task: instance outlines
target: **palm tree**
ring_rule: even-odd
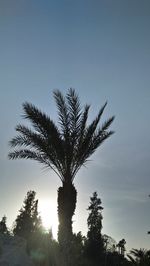
[[[129,252],[131,253],[127,255],[130,260],[131,261],[133,265],[146,266],[150,265],[150,250],[142,249],[133,249]]]
[[[23,104],[24,118],[30,121],[32,125],[32,129],[20,124],[16,126],[16,130],[19,134],[10,141],[10,144],[12,148],[18,147],[14,151],[9,153],[9,159],[32,159],[37,161],[52,169],[58,176],[62,182],[62,186],[58,190],[58,214],[59,222],[58,237],[59,243],[65,246],[72,237],[72,219],[76,206],[77,191],[74,186],[74,179],[76,174],[82,166],[86,163],[88,159],[105,140],[113,134],[113,131],[107,131],[114,119],[114,115],[110,118],[99,127],[98,126],[100,120],[107,103],[105,103],[94,120],[87,126],[87,122],[90,105],[85,105],[82,109],[79,98],[74,89],[69,89],[65,96],[58,90],[53,91],[58,111],[58,126],[44,113],[30,103],[26,102]]]
[[[125,239],[122,239],[122,241],[121,239],[117,245],[119,254],[123,256],[124,258],[125,250],[126,250],[125,247],[126,242]]]

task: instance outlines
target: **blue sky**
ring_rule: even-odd
[[[108,105],[104,116],[104,120],[111,115],[117,115],[112,127],[116,132],[94,155],[91,162],[76,175],[75,184],[78,190],[78,201],[76,213],[74,220],[74,228],[76,232],[80,230],[86,234],[87,208],[91,194],[96,190],[101,198],[104,208],[103,233],[110,235],[118,241],[122,238],[126,239],[128,248],[133,247],[137,248],[142,247],[149,248],[150,239],[146,233],[150,228],[150,175],[150,130],[149,117],[150,95],[150,37],[149,33],[150,21],[150,2],[145,0],[113,0],[93,1],[85,0],[79,1],[65,0],[61,1],[17,0],[0,0],[0,34],[1,38],[0,51],[0,89],[1,93],[0,102],[0,120],[1,124],[0,153],[0,216],[6,213],[10,226],[15,219],[28,189],[36,190],[39,200],[45,198],[56,200],[57,194],[57,189],[60,185],[59,179],[50,171],[43,171],[39,165],[34,162],[24,161],[9,161],[7,157],[9,150],[8,142],[15,134],[15,125],[21,122],[26,123],[22,119],[22,103],[29,100],[56,120],[56,110],[52,92],[56,88],[60,89],[64,94],[70,86],[76,89],[83,104],[91,103],[91,110],[89,121],[94,117],[104,102],[108,99]]]

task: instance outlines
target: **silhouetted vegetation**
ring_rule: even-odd
[[[97,197],[97,192],[94,192],[92,197],[90,199],[90,204],[87,210],[90,212],[87,221],[88,229],[86,243],[85,247],[86,257],[87,257],[89,262],[91,262],[91,265],[95,266],[99,265],[99,262],[103,260],[102,259],[104,254],[104,244],[101,232],[102,228],[102,212],[103,208],[101,205],[101,199]]]
[[[41,217],[39,216],[38,209],[38,200],[35,199],[36,194],[35,191],[28,191],[26,196],[24,200],[22,208],[19,210],[19,214],[16,219],[13,226],[13,232],[14,236],[18,236],[24,238],[26,241],[26,246],[27,252],[32,259],[36,266],[37,265],[57,265],[58,255],[58,243],[53,238],[52,231],[47,232],[42,225]]]
[[[35,195],[37,194],[33,191],[28,191],[22,207],[19,211],[19,215],[17,217],[15,221],[13,231],[14,235],[17,235],[22,237],[26,239],[28,239],[29,236],[35,233],[41,229],[42,225],[40,216],[38,214],[38,200],[35,200]]]
[[[29,253],[32,249],[37,248],[37,243],[41,240],[41,236],[43,228],[42,225],[41,218],[38,213],[38,200],[35,200],[35,195],[37,194],[33,191],[29,191],[28,190],[27,195],[24,200],[22,208],[19,210],[19,214],[16,219],[14,223],[13,230],[13,234],[24,238],[27,242],[27,250]]]
[[[79,170],[102,143],[114,133],[108,130],[114,120],[114,116],[111,117],[100,126],[98,126],[107,103],[103,105],[95,119],[88,125],[88,117],[90,106],[86,105],[82,107],[78,96],[74,89],[69,89],[65,96],[58,90],[54,91],[54,97],[58,111],[58,125],[55,124],[52,119],[33,105],[27,102],[23,104],[24,118],[31,122],[32,128],[19,124],[15,127],[18,135],[11,140],[10,144],[15,150],[9,153],[9,159],[31,159],[39,162],[54,171],[58,176],[62,182],[62,186],[58,188],[58,216],[59,220],[58,233],[58,241],[54,240],[51,230],[48,232],[44,230],[41,219],[38,212],[38,202],[35,198],[36,193],[33,191],[28,191],[27,195],[16,219],[13,228],[13,240],[17,235],[25,240],[28,254],[36,266],[129,266],[135,265],[146,266],[150,266],[150,250],[142,250],[132,249],[128,255],[125,254],[125,247],[126,243],[125,239],[121,239],[118,243],[110,236],[102,234],[102,211],[101,200],[95,191],[90,199],[90,203],[88,207],[89,215],[87,221],[87,228],[88,226],[87,236],[83,236],[81,231],[73,235],[72,226],[72,218],[75,212],[77,199],[77,192],[74,183],[74,178]],[[4,237],[9,233],[6,223],[5,215],[0,222],[0,238]],[[0,246],[0,253],[4,249]]]
[[[89,213],[87,220],[87,228],[88,226],[87,236],[83,236],[81,232],[74,234],[70,242],[70,248],[69,252],[63,254],[61,244],[54,239],[51,230],[47,231],[43,228],[41,219],[38,212],[38,200],[34,198],[37,194],[33,191],[28,191],[18,215],[14,223],[13,230],[14,238],[16,235],[20,236],[26,240],[27,251],[35,266],[100,266],[150,266],[150,250],[140,249],[133,249],[126,255],[126,251],[125,247],[126,243],[125,239],[121,239],[118,243],[110,236],[102,234],[102,222],[103,218],[102,213],[103,208],[101,205],[101,200],[95,191],[90,198],[90,202],[87,210]],[[0,239],[8,235],[8,231],[6,223],[6,216],[3,216],[0,222]],[[2,254],[3,248],[1,245],[0,251]]]
[[[1,220],[0,223],[0,234],[9,234],[9,230],[8,230],[7,226],[6,222],[7,224],[7,217],[4,215]]]
[[[134,265],[149,266],[150,264],[150,250],[140,249],[132,249],[128,255],[127,255],[130,260],[133,266]]]
[[[53,170],[58,175],[62,182],[62,186],[58,190],[58,216],[59,220],[58,239],[63,254],[66,254],[66,261],[68,260],[71,249],[70,243],[73,237],[72,228],[72,218],[75,212],[77,197],[77,193],[73,182],[76,174],[79,170],[87,161],[87,160],[104,141],[114,133],[108,130],[114,119],[114,115],[100,126],[98,126],[107,103],[105,103],[94,120],[88,125],[87,124],[89,110],[90,106],[86,105],[82,109],[79,98],[74,89],[69,89],[65,97],[59,90],[54,91],[54,96],[58,111],[58,126],[45,114],[33,105],[29,103],[23,103],[24,118],[29,120],[33,126],[33,130],[23,125],[18,125],[15,130],[20,134],[13,138],[10,142],[11,147],[18,147],[21,148],[9,153],[9,159],[33,159],[43,164]]]
[[[123,239],[119,241],[117,245],[118,251],[118,253],[124,257],[125,251],[125,246],[126,242],[125,239]]]

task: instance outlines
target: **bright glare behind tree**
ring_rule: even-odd
[[[105,140],[113,134],[113,131],[108,130],[114,119],[114,115],[110,118],[99,127],[99,123],[107,103],[105,103],[94,120],[88,125],[87,124],[89,110],[90,106],[86,105],[82,109],[79,98],[74,89],[69,89],[65,96],[58,90],[53,91],[58,111],[58,125],[56,125],[52,119],[33,105],[33,104],[25,102],[23,105],[24,114],[24,118],[30,121],[32,126],[32,129],[20,124],[16,126],[17,136],[13,138],[10,142],[12,148],[18,147],[14,151],[9,153],[9,159],[33,159],[43,164],[53,170],[59,177],[62,182],[62,186],[58,190],[58,215],[59,221],[58,240],[64,249],[67,249],[72,238],[72,219],[76,206],[77,193],[73,183],[76,174],[81,167],[86,163],[88,159]]]

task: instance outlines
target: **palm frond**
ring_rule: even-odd
[[[21,149],[23,150],[19,149],[21,150],[14,150],[14,151],[9,153],[8,156],[9,159],[28,159],[35,160],[41,163],[42,164],[46,165],[54,171],[55,171],[55,172],[60,178],[62,181],[62,177],[58,171],[56,170],[57,168],[53,162],[50,162],[49,158],[44,154],[38,153],[40,152],[33,151],[26,149]]]
[[[69,139],[65,137],[66,157],[65,156],[66,168],[66,172],[71,175],[71,170],[72,166],[71,166],[73,162],[74,150],[76,146],[76,141],[77,143],[80,127],[80,119],[81,111],[79,98],[74,89],[69,89],[69,90],[66,96],[68,113],[69,115],[69,124],[68,122],[69,130]]]
[[[73,177],[77,173],[81,166],[87,162],[87,160],[96,150],[103,142],[113,134],[114,134],[114,131],[106,131],[114,120],[114,117],[112,117],[106,121],[99,130],[93,132],[93,128],[91,131],[91,136],[89,133],[90,131],[88,131],[89,137],[88,138],[86,134],[81,144],[78,148],[74,165],[73,172]],[[94,121],[98,122],[97,121],[96,119],[95,119],[92,124],[94,124]]]
[[[39,153],[39,152],[32,151],[27,149],[22,149],[18,150],[14,150],[14,151],[9,153],[8,155],[9,159],[32,159],[37,161],[41,163],[43,163],[49,165],[49,163],[47,160],[45,161],[44,162],[45,158],[45,157],[40,154]]]
[[[63,161],[63,157],[62,152],[63,154],[63,148],[61,148],[61,142],[59,143],[57,143],[57,138],[56,140],[54,136],[49,136],[48,138],[44,138],[41,134],[38,134],[34,132],[28,128],[22,125],[18,125],[15,130],[22,134],[15,137],[10,141],[10,145],[13,147],[20,146],[18,147],[24,146],[29,147],[40,154],[44,154],[48,156],[47,161],[49,160],[49,164],[52,164],[56,166],[61,174],[63,171],[62,163]]]
[[[84,132],[84,136],[82,138],[82,143],[81,141],[78,150],[79,148],[79,156],[80,158],[81,154],[86,153],[86,151],[88,147],[89,146],[93,136],[96,130],[101,117],[105,108],[107,104],[107,101],[102,107],[99,112],[97,116],[90,125],[86,128]]]
[[[107,130],[110,126],[114,120],[115,118],[115,116],[113,116],[108,119],[108,120],[104,122],[101,128],[102,133],[103,132]]]
[[[33,126],[38,133],[42,134],[45,138],[49,137],[49,135],[54,136],[57,138],[57,142],[61,142],[60,135],[60,133],[57,127],[53,121],[46,115],[43,113],[37,108],[33,105],[27,102],[23,104],[23,109],[25,113],[24,113],[23,117],[30,120]]]
[[[28,119],[32,124],[36,131],[37,131],[46,137],[47,137],[47,133],[49,128],[49,125],[51,122],[50,118],[44,113],[42,112],[32,104],[27,102],[23,103],[23,109],[24,111],[23,118]],[[55,125],[55,130],[58,131],[57,127]]]
[[[22,146],[29,146],[40,149],[43,145],[44,139],[40,134],[35,133],[27,127],[23,125],[20,124],[16,126],[16,131],[20,133],[21,134],[17,136],[12,139],[9,143],[11,147]]]
[[[71,88],[68,92],[66,97],[68,101],[69,120],[69,126],[70,132],[73,138],[75,136],[78,134],[79,126],[79,121],[81,113],[80,112],[81,110],[79,98],[77,94],[76,94],[74,89]]]
[[[9,145],[12,147],[16,147],[17,146],[21,147],[22,146],[27,146],[31,144],[28,144],[28,141],[25,136],[18,135],[18,136],[12,138],[10,142],[9,140]]]
[[[62,94],[59,90],[55,90],[53,93],[56,103],[58,111],[59,122],[61,126],[63,136],[67,137],[68,140],[69,136],[69,115],[67,105],[65,99]]]
[[[100,135],[96,134],[94,135],[90,144],[88,148],[86,153],[84,154],[83,155],[83,156],[81,160],[82,161],[84,162],[82,163],[86,162],[86,161],[96,150],[101,144],[113,134],[114,134],[114,131],[110,131],[106,132]]]
[[[94,134],[95,132],[101,117],[105,108],[107,104],[106,102],[100,110],[97,116],[93,121],[86,129],[84,133],[84,136],[82,138],[82,142],[80,142],[78,148],[77,157],[80,158],[83,156],[84,153],[85,155],[91,142]]]
[[[59,131],[57,127],[53,121],[46,115],[33,105],[27,102],[23,104],[24,113],[25,111],[24,118],[25,118],[30,120],[33,126],[38,133],[40,133],[46,138],[50,140],[51,138],[51,141],[55,147],[57,151],[57,156],[59,153],[60,157],[59,155],[60,160],[64,155],[62,144],[61,136]],[[58,150],[59,148],[59,152]]]
[[[92,137],[96,129],[102,115],[107,104],[107,101],[102,107],[99,112],[97,116],[93,121],[87,128],[86,132],[85,141],[85,143],[87,138],[87,140]]]
[[[78,145],[80,146],[84,137],[85,133],[86,125],[88,117],[88,113],[90,108],[90,105],[87,105],[85,106],[80,119],[80,129],[79,136]]]
[[[137,265],[136,261],[131,255],[127,254],[128,259],[129,258],[133,265]]]

